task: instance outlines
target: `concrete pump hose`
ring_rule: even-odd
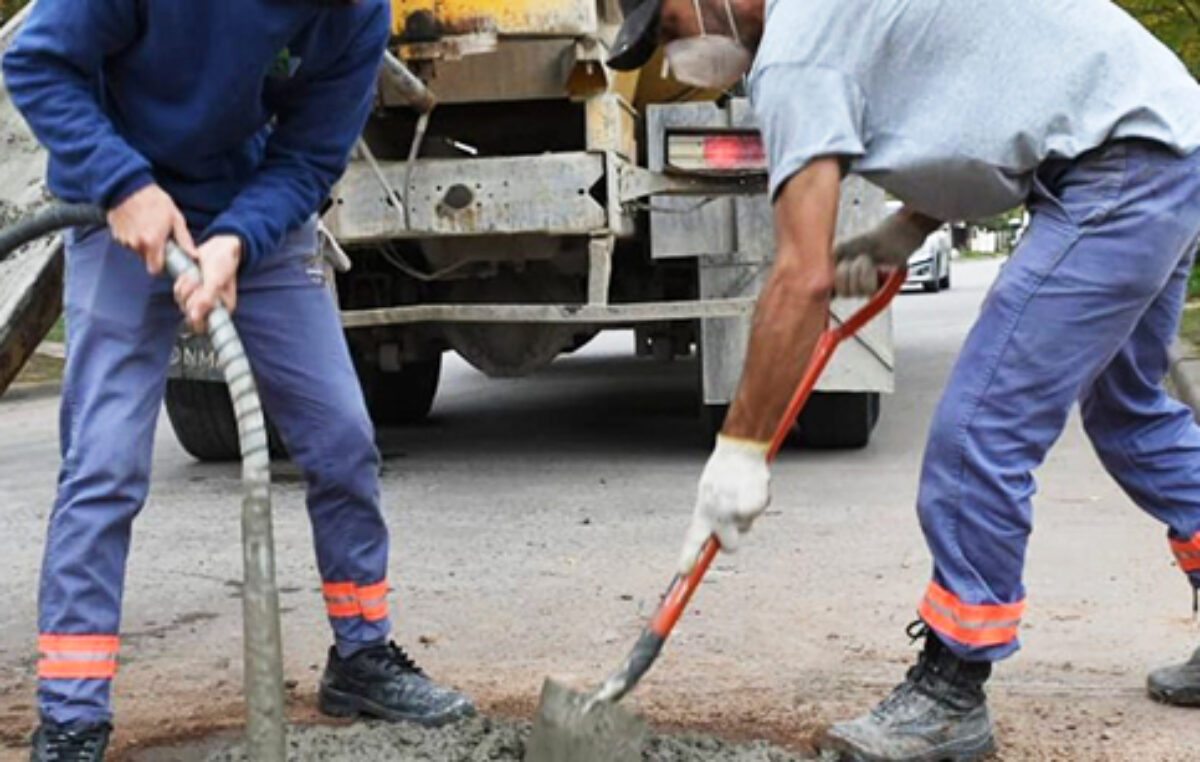
[[[243,496],[242,525],[244,573],[243,600],[247,754],[254,762],[284,762],[286,753],[282,648],[278,589],[276,583],[270,497],[270,466],[265,421],[251,369],[229,311],[219,304],[209,316],[208,333],[230,391],[237,421],[242,458]],[[107,225],[106,215],[102,209],[85,205],[56,204],[0,232],[0,262],[23,245],[67,227]],[[173,279],[188,274],[199,280],[201,276],[195,261],[176,245],[168,243],[166,266]]]

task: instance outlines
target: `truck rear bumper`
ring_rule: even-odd
[[[353,161],[334,193],[334,206],[326,216],[326,224],[343,246],[359,246],[387,240],[531,234],[553,236],[583,236],[603,234],[611,228],[610,219],[621,216],[616,193],[608,185],[615,180],[616,172],[606,172],[606,154],[580,151],[515,157],[447,159],[425,159],[416,161],[406,187],[407,166],[404,162],[381,163],[378,175],[367,162]],[[407,202],[408,217],[390,201],[385,183]]]

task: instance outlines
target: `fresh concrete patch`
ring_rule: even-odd
[[[313,726],[294,728],[288,734],[288,762],[435,762],[520,762],[523,758],[531,724],[483,717],[439,729],[429,729],[416,726],[367,723],[339,727]],[[687,734],[683,735],[656,735],[649,738],[643,751],[645,762],[798,762],[813,759],[762,742],[732,743],[711,736]],[[247,757],[241,745],[218,739],[170,749],[143,752],[133,757],[136,762],[247,762]]]

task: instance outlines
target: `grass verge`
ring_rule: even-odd
[[[38,384],[61,381],[65,362],[59,358],[48,357],[35,353],[15,379],[14,384]],[[65,325],[64,318],[60,317],[46,337],[47,342],[61,343],[65,342]]]
[[[15,380],[14,384],[38,384],[61,381],[63,370],[65,364],[63,360],[35,354],[27,363]]]
[[[1187,304],[1184,311],[1180,331],[1181,337],[1188,341],[1195,347],[1200,347],[1200,300],[1193,300]]]
[[[60,317],[59,319],[51,329],[45,340],[51,342],[61,343],[65,342],[65,317]]]

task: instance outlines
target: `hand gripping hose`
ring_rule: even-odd
[[[584,711],[602,702],[616,702],[633,689],[656,660],[687,605],[698,588],[720,548],[718,539],[714,535],[707,540],[691,573],[675,576],[651,622],[644,629],[624,662],[588,700]],[[854,335],[886,308],[903,286],[907,277],[906,267],[891,273],[876,294],[850,318],[822,333],[800,382],[776,431],[768,451],[768,461],[774,460],[839,344]]]
[[[269,457],[264,417],[252,372],[229,312],[219,304],[209,316],[208,333],[229,388],[237,420],[243,470],[242,536],[244,571],[243,599],[245,692],[247,719],[247,754],[255,762],[284,762],[286,753],[281,629],[275,571],[272,521],[271,517]],[[0,232],[0,261],[25,244],[70,226],[106,226],[105,211],[92,206],[56,204]],[[174,279],[187,274],[200,281],[201,275],[193,259],[171,242],[167,248],[166,268]]]

